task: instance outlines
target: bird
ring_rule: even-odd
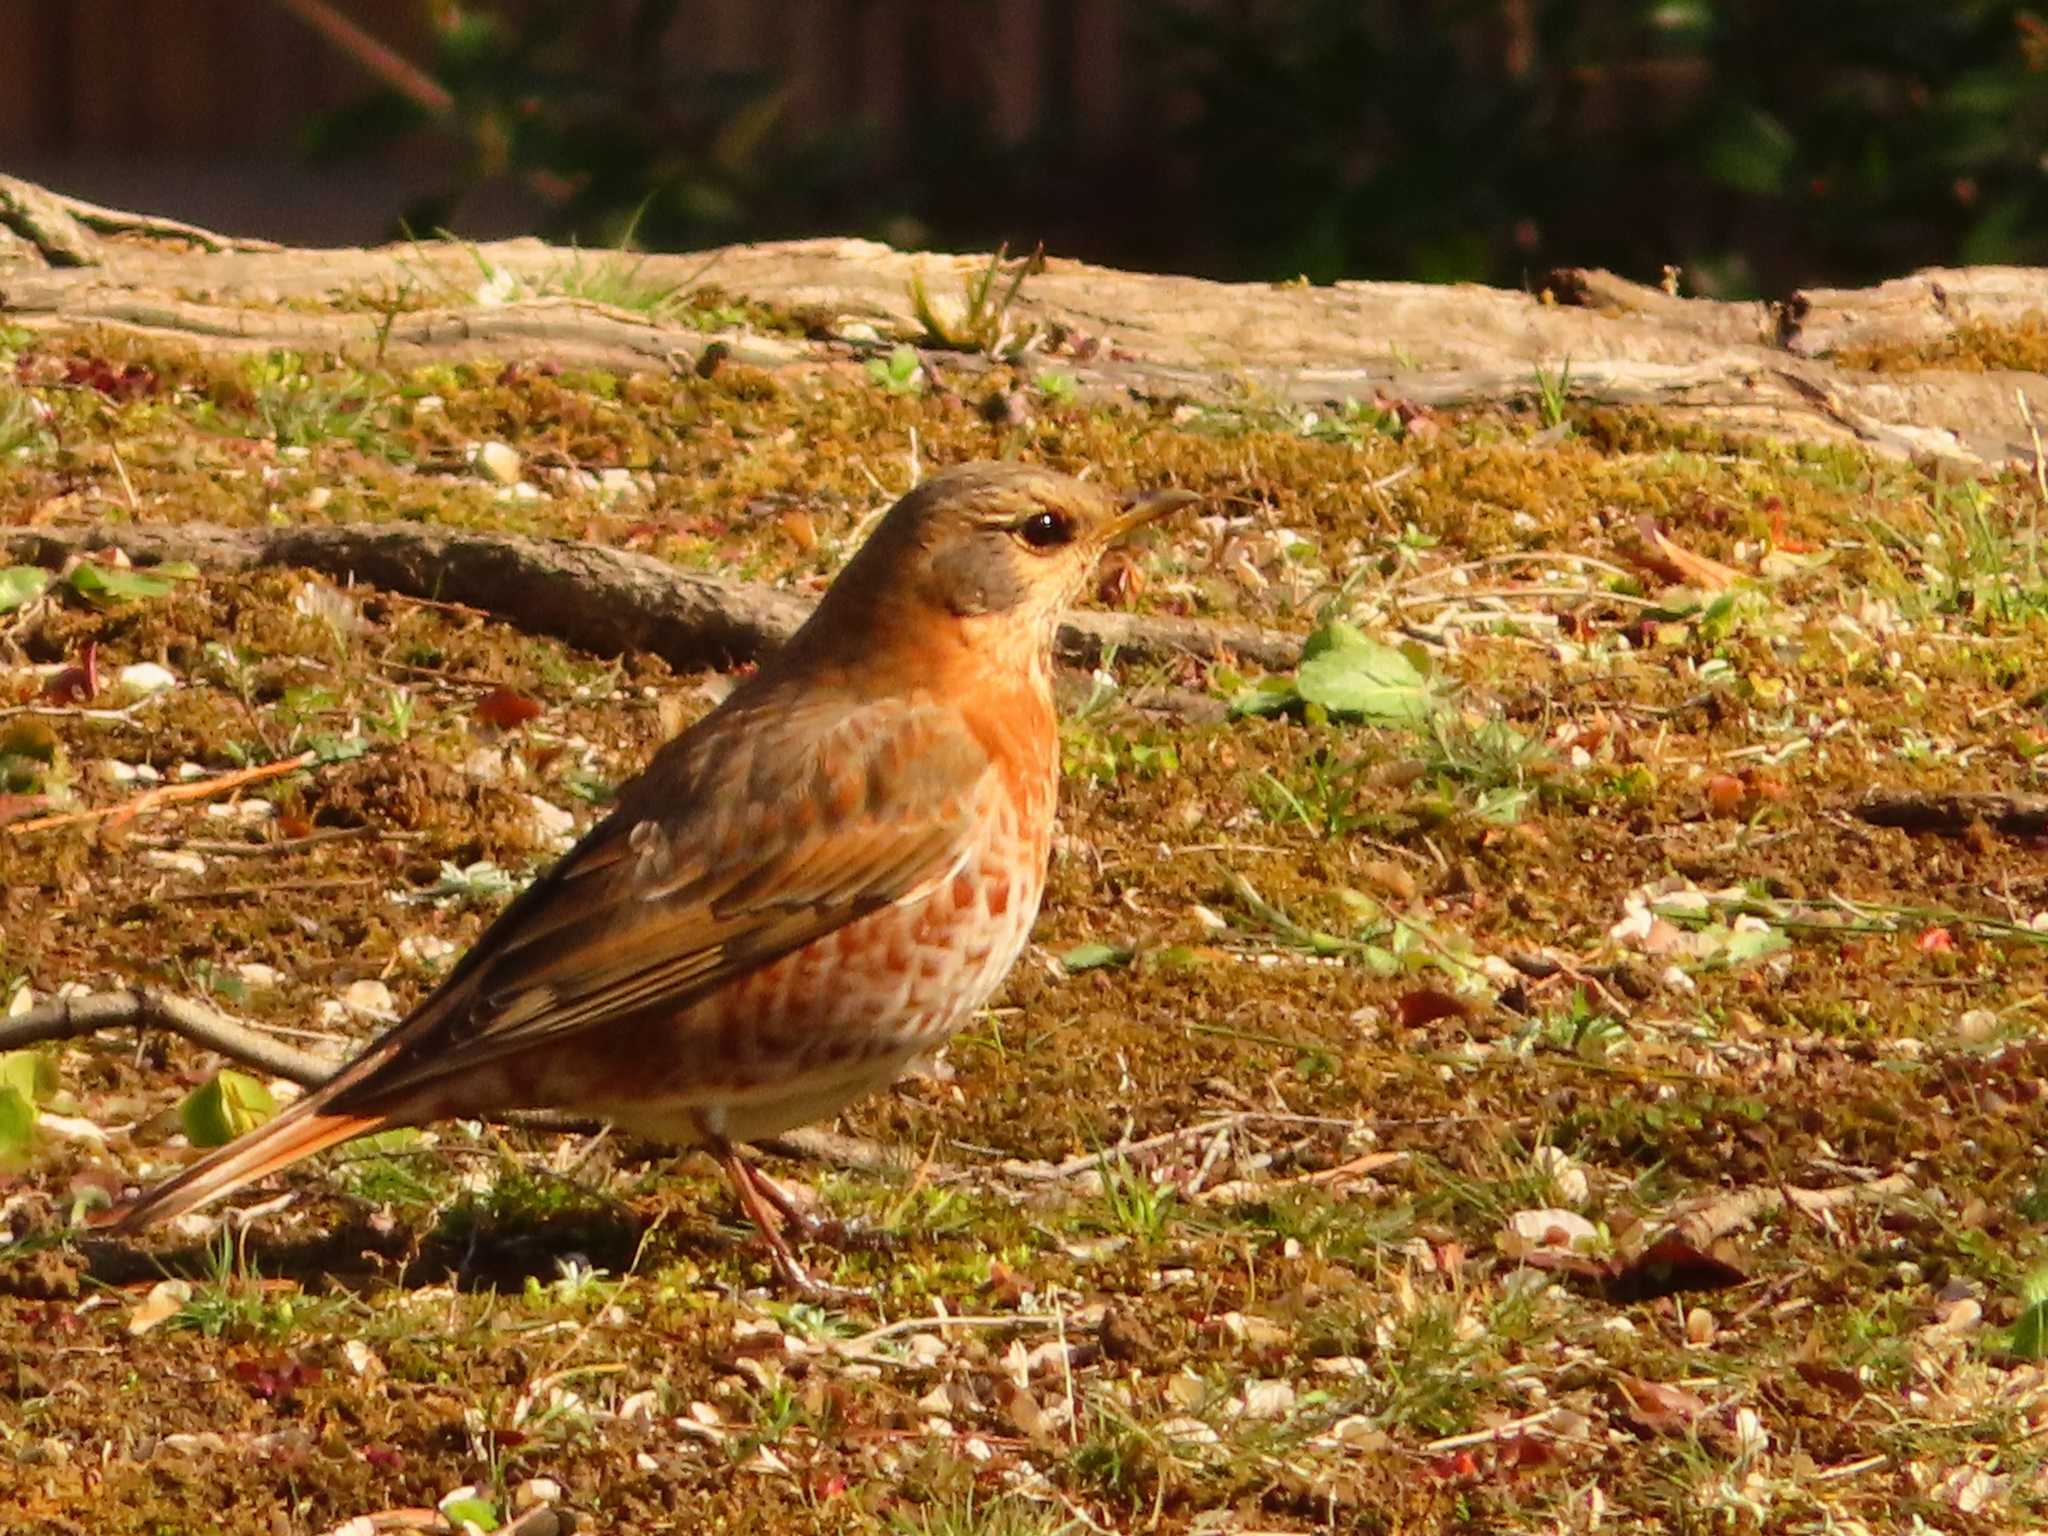
[[[420,1005],[285,1111],[98,1218],[98,1226],[128,1235],[198,1208],[332,1145],[381,1130],[523,1110],[569,1111],[715,1158],[788,1289],[818,1294],[783,1228],[806,1229],[800,1208],[738,1148],[828,1116],[895,1081],[914,1058],[946,1041],[988,1000],[1023,951],[1045,891],[1059,770],[1052,653],[1059,615],[1080,596],[1100,555],[1130,530],[1199,498],[1173,488],[1122,500],[1094,483],[1031,464],[982,461],[934,472],[889,509],[793,636],[712,710],[661,747],[598,823],[503,910]]]

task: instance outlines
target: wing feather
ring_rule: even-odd
[[[384,1058],[360,1076],[341,1107],[385,1107],[491,1060],[586,1031],[676,1015],[708,991],[882,907],[916,899],[953,877],[972,851],[974,833],[1000,783],[987,753],[951,710],[930,701],[812,699],[718,711],[664,749],[608,818],[502,914],[438,991],[365,1055]]]

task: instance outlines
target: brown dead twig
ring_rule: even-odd
[[[2000,793],[1921,794],[1908,792],[1874,792],[1853,809],[1857,818],[1867,823],[1906,831],[1960,836],[1977,824],[2010,836],[2038,836],[2048,833],[2048,796]]]
[[[174,805],[204,800],[282,776],[312,766],[318,755],[309,751],[288,759],[239,770],[190,783],[160,786],[116,805],[56,813],[14,822],[0,829],[7,836],[17,836],[58,827],[96,821],[117,825]]]
[[[289,566],[411,597],[464,604],[534,633],[548,634],[596,654],[648,651],[679,668],[727,667],[756,660],[784,642],[811,612],[809,599],[765,586],[723,581],[680,570],[652,556],[585,543],[403,524],[364,524],[236,529],[204,524],[116,526],[0,529],[0,561],[58,568],[71,557],[115,547],[140,566],[179,560],[216,573]],[[1193,618],[1082,611],[1068,616],[1058,636],[1062,657],[1085,665],[1110,651],[1147,658],[1227,655],[1268,668],[1291,668],[1299,660],[1300,640],[1284,633]]]
[[[332,1057],[295,1048],[195,1001],[145,988],[54,999],[0,1021],[0,1050],[17,1049],[43,1043],[76,1038],[119,1027],[160,1028],[234,1060],[310,1088],[326,1080],[340,1063]]]
[[[1816,1218],[1831,1210],[1855,1204],[1878,1204],[1901,1199],[1913,1193],[1916,1186],[1908,1173],[1901,1171],[1880,1178],[1817,1190],[1800,1189],[1785,1184],[1735,1192],[1674,1221],[1671,1231],[1702,1250],[1762,1217],[1788,1207]]]
[[[78,266],[97,265],[102,250],[92,231],[185,242],[207,252],[248,251],[277,252],[282,248],[273,242],[224,236],[174,219],[110,209],[12,177],[0,176],[0,230],[12,230],[54,264]]]

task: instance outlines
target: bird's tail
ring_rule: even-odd
[[[98,1215],[93,1223],[116,1234],[130,1234],[203,1206],[267,1174],[283,1168],[329,1146],[387,1125],[389,1115],[340,1112],[329,1107],[335,1091],[346,1085],[337,1079],[255,1130],[218,1149],[131,1201]]]

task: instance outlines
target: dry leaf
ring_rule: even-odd
[[[1613,1383],[1625,1406],[1622,1415],[1633,1427],[1646,1433],[1662,1435],[1683,1434],[1708,1409],[1705,1401],[1686,1389],[1624,1374]]]
[[[1637,529],[1641,544],[1634,553],[1639,563],[1671,582],[1709,592],[1725,591],[1741,579],[1741,573],[1730,567],[1686,549],[1665,535],[1647,514],[1638,520]]]
[[[484,694],[474,707],[474,715],[486,724],[502,729],[510,729],[539,717],[543,711],[541,705],[528,695],[506,687],[497,687]]]
[[[191,1300],[192,1290],[190,1283],[180,1279],[170,1279],[156,1283],[131,1313],[127,1329],[133,1337],[145,1334],[177,1314]]]

